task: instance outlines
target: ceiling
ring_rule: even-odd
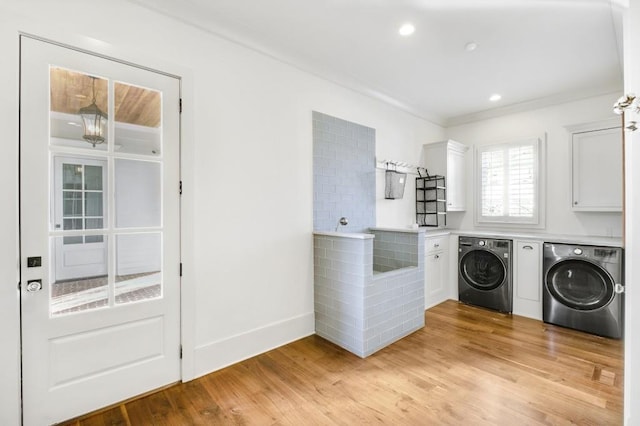
[[[98,77],[92,77],[85,73],[52,66],[50,70],[51,111],[64,114],[77,115],[80,108],[85,107],[92,103],[94,88],[95,92],[96,105],[104,112],[108,111],[107,104],[108,80]],[[160,92],[114,81],[113,88],[115,121],[118,122],[147,127],[159,127],[161,118],[161,101]]]
[[[442,125],[452,125],[509,112],[607,93],[622,94],[621,32],[622,0],[251,0],[129,0],[233,41],[331,81],[384,100],[416,115]],[[415,26],[414,35],[401,37],[397,30],[407,21]],[[497,92],[502,100],[491,102],[488,98]],[[470,52],[465,47],[471,41],[478,47]]]

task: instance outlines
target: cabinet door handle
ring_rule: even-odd
[[[440,246],[438,245],[440,244],[437,243],[433,244],[434,249],[435,248],[438,248]]]
[[[436,259],[436,260],[440,258],[440,256],[436,254],[435,256],[434,254],[434,259]]]
[[[578,201],[574,201],[574,205],[578,205]]]
[[[526,245],[521,248],[524,250],[533,250],[533,247],[530,245]]]

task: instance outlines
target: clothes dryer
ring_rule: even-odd
[[[619,338],[623,336],[624,301],[623,270],[623,249],[614,247],[603,247],[571,244],[545,243],[543,250],[543,318],[544,322],[571,328],[606,337]]]

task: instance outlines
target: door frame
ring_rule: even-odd
[[[195,304],[195,290],[192,284],[193,260],[193,242],[194,236],[193,225],[194,207],[192,186],[194,181],[192,167],[194,157],[192,139],[194,125],[192,112],[187,108],[182,108],[179,119],[179,174],[183,189],[179,200],[180,218],[179,222],[180,246],[180,259],[182,267],[180,282],[180,311],[179,322],[180,342],[182,349],[182,357],[180,361],[181,378],[183,382],[195,378],[194,358],[195,346],[195,313],[192,308]],[[43,30],[40,26],[30,31],[18,27],[13,29],[17,40],[16,70],[20,69],[20,46],[22,38],[26,37],[141,69],[161,74],[178,79],[180,95],[183,106],[193,97],[193,72],[181,65],[165,61],[131,49],[120,46],[116,47],[103,43],[95,43],[94,39],[62,33],[57,30]],[[16,79],[17,104],[14,134],[17,142],[14,147],[17,163],[14,171],[16,197],[20,196],[20,185],[19,154],[21,143],[19,134],[20,124],[19,120],[20,88],[19,79]],[[18,202],[15,210],[16,261],[16,276],[19,283],[21,266],[18,260],[21,258],[19,208]],[[22,384],[20,380],[22,367],[21,356],[21,338],[16,342],[19,368],[18,382],[12,387],[18,391],[16,413],[21,416]],[[17,324],[12,321],[14,332],[20,338],[23,318],[19,315]],[[18,313],[21,306],[19,286],[14,300]]]

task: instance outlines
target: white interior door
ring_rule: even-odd
[[[77,157],[53,156],[53,186],[51,195],[55,230],[103,229],[106,218],[106,208],[108,204],[106,183],[108,179],[106,161]],[[52,251],[55,256],[55,282],[70,281],[92,277],[107,277],[107,245],[102,235],[87,236],[79,235],[55,239],[56,248]]]
[[[23,387],[23,413],[25,425],[43,425],[62,421],[180,380],[179,267],[179,79],[22,36],[21,41],[20,206]],[[84,128],[78,111],[91,105],[104,114],[92,110],[105,126]],[[91,131],[94,137],[83,137]]]

